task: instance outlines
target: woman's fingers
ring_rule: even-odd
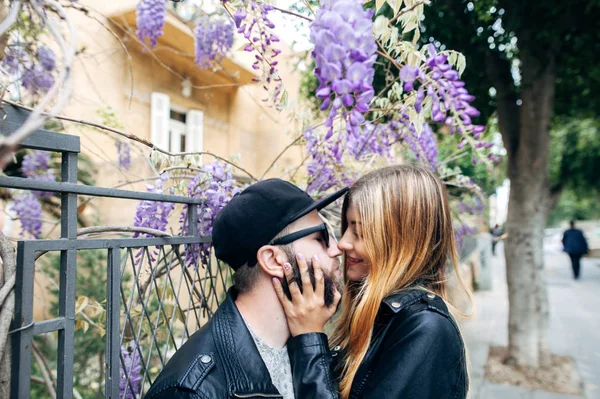
[[[314,271],[315,281],[315,295],[319,298],[324,298],[324,282],[323,271],[319,260],[317,256],[315,255],[312,263]]]
[[[284,310],[288,308],[287,307],[289,302],[286,297],[281,283],[278,278],[274,277],[273,279],[272,277],[272,283],[277,296]]]
[[[309,274],[307,261],[302,254],[298,253],[296,256],[300,273],[300,277],[302,282],[302,290],[305,295],[313,291],[313,289]]]
[[[291,293],[292,301],[297,302],[302,299],[302,294],[297,283],[290,263],[286,262],[284,265],[284,271],[285,277],[287,281],[290,293]]]

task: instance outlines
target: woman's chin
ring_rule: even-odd
[[[364,280],[366,274],[361,271],[357,270],[353,270],[353,268],[348,268],[347,272],[345,277],[347,281],[352,281],[356,282]]]

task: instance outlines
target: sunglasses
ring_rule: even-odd
[[[329,233],[326,224],[323,224],[315,226],[309,228],[300,230],[273,240],[268,245],[285,245],[314,233],[320,232],[322,238],[327,248],[329,247]]]

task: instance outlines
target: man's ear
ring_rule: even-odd
[[[288,262],[287,256],[285,254],[281,249],[275,246],[265,245],[258,250],[257,254],[258,266],[268,275],[272,277],[284,278],[284,274],[283,267],[284,263]]]

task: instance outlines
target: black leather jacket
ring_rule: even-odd
[[[236,290],[231,287],[224,301],[207,324],[190,338],[173,356],[154,382],[144,399],[214,399],[237,398],[283,398],[272,383],[271,378],[250,334],[235,304]]]
[[[442,298],[415,289],[387,297],[379,310],[370,347],[353,381],[350,398],[397,399],[465,399],[468,391],[468,380],[464,345],[458,328]],[[316,398],[321,399],[338,398],[338,379],[343,352],[329,350],[326,336],[322,334],[307,334],[291,338],[288,342],[296,399]]]

